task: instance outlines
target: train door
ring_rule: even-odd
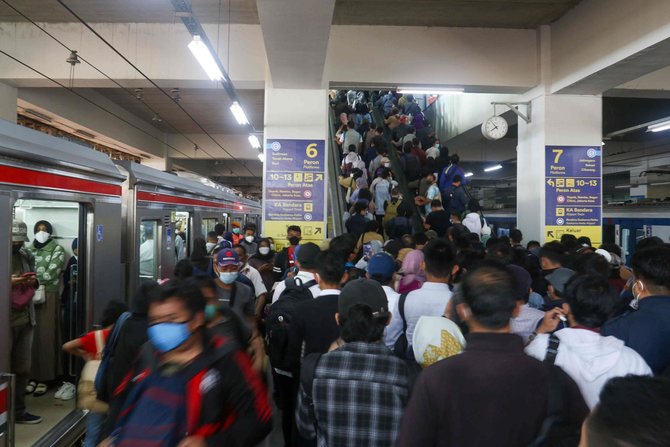
[[[78,359],[65,354],[61,348],[64,342],[79,337],[86,328],[87,297],[86,292],[87,269],[79,266],[86,265],[87,251],[87,206],[76,202],[57,200],[43,200],[20,198],[15,201],[12,208],[12,217],[20,231],[12,239],[12,278],[26,278],[25,265],[21,260],[31,258],[32,270],[40,284],[31,304],[26,307],[12,310],[11,319],[14,353],[14,370],[21,359],[26,362],[26,374],[18,375],[15,384],[17,390],[26,392],[22,399],[18,394],[15,404],[24,408],[28,413],[43,418],[39,424],[25,426],[17,419],[15,427],[15,445],[19,447],[32,445],[50,431],[76,408],[76,382],[81,363]],[[27,330],[26,321],[31,324]],[[32,337],[32,345],[27,341]]]
[[[171,220],[174,230],[174,241],[175,263],[190,256],[192,244],[192,213],[181,211],[176,211],[171,213]]]

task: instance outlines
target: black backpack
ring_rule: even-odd
[[[272,304],[266,321],[266,337],[267,351],[272,367],[288,371],[293,371],[300,365],[299,349],[290,350],[289,341],[289,333],[293,317],[292,313],[298,303],[314,299],[309,289],[317,282],[313,280],[304,283],[298,278],[289,278],[285,280],[286,287],[276,302]]]

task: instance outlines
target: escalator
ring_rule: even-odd
[[[331,108],[329,116],[329,139],[328,143],[329,147],[329,155],[327,163],[328,175],[328,188],[329,210],[330,216],[329,221],[332,221],[332,232],[328,234],[330,238],[343,234],[345,231],[342,217],[348,209],[346,203],[345,194],[343,188],[339,185],[340,165],[340,160],[339,149],[335,141],[336,132],[334,123],[336,118],[333,110]]]

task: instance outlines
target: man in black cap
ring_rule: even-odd
[[[310,283],[309,288],[314,298],[320,295],[320,290],[314,274],[316,271],[316,258],[320,251],[320,247],[312,242],[296,246],[296,265],[299,271],[294,277],[300,279],[303,285]],[[272,303],[276,302],[286,287],[286,282],[282,280],[275,288],[272,299]]]
[[[336,318],[344,344],[337,349],[326,354],[315,354],[305,357],[301,373],[301,382],[296,415],[298,429],[303,436],[318,439],[317,445],[384,447],[395,444],[404,407],[408,399],[410,387],[410,376],[406,364],[381,343],[385,328],[390,319],[387,299],[382,286],[377,282],[366,278],[348,282],[339,295]]]

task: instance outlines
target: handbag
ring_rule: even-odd
[[[33,287],[25,285],[18,285],[20,286],[13,287],[11,293],[11,300],[12,310],[21,310],[27,307],[31,302],[34,298],[35,293],[35,289]]]
[[[45,287],[44,285],[40,285],[35,291],[32,300],[35,305],[40,305],[45,303],[46,301],[46,296]]]
[[[108,408],[107,403],[97,400],[97,393],[95,387],[95,379],[101,363],[102,354],[105,344],[102,330],[98,330],[94,332],[96,347],[96,357],[86,362],[82,370],[78,387],[78,408],[90,410],[96,412],[106,412]]]

